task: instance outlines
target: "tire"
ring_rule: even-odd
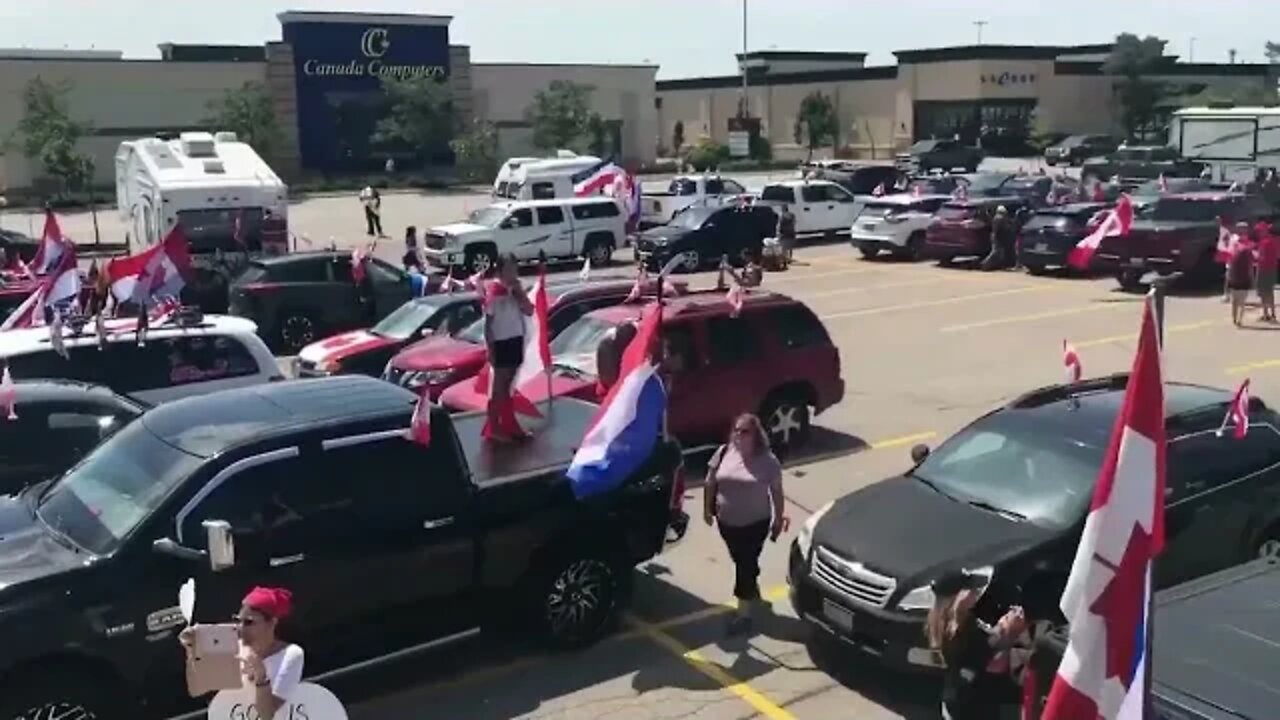
[[[699,253],[695,250],[687,250],[679,254],[683,259],[680,266],[683,271],[690,272],[697,272],[701,267],[702,259]]]
[[[589,552],[578,551],[561,554],[549,564],[537,584],[534,595],[535,621],[538,633],[546,643],[556,649],[571,650],[591,645],[609,632],[619,618],[625,591],[625,573],[617,563]]]
[[[464,263],[468,274],[487,273],[497,265],[497,255],[496,248],[487,245],[468,247],[464,252]]]
[[[5,696],[0,701],[0,720],[119,720],[135,716],[132,712],[113,689],[108,677],[98,677],[80,672],[64,673],[47,666],[44,673],[34,673],[10,679]]]
[[[1142,290],[1141,278],[1146,274],[1145,270],[1121,270],[1116,274],[1116,279],[1121,289],[1131,292]]]
[[[785,390],[772,394],[763,405],[759,416],[775,452],[785,453],[803,445],[807,440],[811,431],[811,416],[808,402],[797,391]]]
[[[876,245],[868,243],[860,243],[857,248],[864,259],[871,260],[875,258],[879,255],[879,247]]]
[[[612,239],[598,238],[588,238],[584,250],[585,257],[588,258],[593,268],[601,268],[606,267],[611,264],[614,247]]]
[[[280,313],[280,317],[273,340],[278,350],[293,354],[299,351],[307,345],[319,339],[319,325],[311,313],[299,310],[285,310]]]
[[[1276,561],[1280,561],[1280,526],[1273,526],[1264,533],[1253,549],[1252,559],[1270,559]]]
[[[923,252],[925,240],[925,233],[922,231],[916,231],[909,236],[903,256],[913,261],[917,261],[921,259]]]

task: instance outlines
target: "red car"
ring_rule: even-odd
[[[410,345],[395,355],[386,366],[381,378],[419,393],[426,393],[431,400],[437,400],[444,389],[453,384],[476,375],[488,360],[484,340],[484,321],[479,320],[452,336],[432,336]],[[622,303],[634,287],[634,278],[616,275],[583,282],[575,277],[571,279],[549,279],[548,286],[550,335],[553,339],[564,329],[590,311]],[[657,290],[656,280],[651,280],[645,291],[652,293]],[[673,283],[678,292],[683,292],[688,283]]]
[[[723,442],[735,416],[745,412],[758,413],[776,449],[788,449],[802,444],[809,434],[811,414],[819,413],[841,401],[844,392],[839,353],[818,317],[802,303],[778,293],[758,291],[748,294],[739,317],[733,317],[723,292],[694,293],[669,301],[664,310],[662,333],[668,360],[664,372],[668,386],[668,419],[670,432],[688,449]],[[550,392],[556,397],[569,396],[599,403],[606,389],[598,376],[596,355],[617,358],[620,352],[600,352],[602,340],[625,324],[636,324],[643,309],[638,303],[598,309],[570,326],[552,343],[553,373]],[[447,389],[439,399],[450,410],[474,410],[484,408],[488,396],[476,392],[474,382],[461,382]],[[545,385],[526,389],[526,395],[536,403],[547,398]]]
[[[947,264],[961,257],[985,257],[990,251],[991,245],[992,219],[997,208],[1003,205],[1014,221],[1016,230],[1028,202],[1025,198],[1011,196],[1007,197],[974,197],[967,200],[955,200],[947,203],[940,208],[928,228],[921,256]]]

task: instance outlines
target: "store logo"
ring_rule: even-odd
[[[981,83],[994,85],[1003,87],[1017,85],[1032,84],[1036,82],[1036,75],[1033,73],[1017,73],[1006,72],[998,74],[994,73],[981,75]]]
[[[370,28],[365,31],[361,38],[361,50],[365,57],[372,58],[379,58],[385,55],[390,46],[387,29],[383,28]]]

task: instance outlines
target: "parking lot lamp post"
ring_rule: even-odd
[[[740,105],[740,115],[744,117],[749,116],[748,83],[748,60],[747,55],[748,49],[748,0],[742,0],[742,61],[741,65],[742,81],[742,99]]]

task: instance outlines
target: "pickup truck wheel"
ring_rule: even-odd
[[[689,250],[681,253],[682,260],[681,267],[688,272],[697,272],[701,267],[702,260],[699,253],[695,250]]]
[[[601,268],[606,267],[611,263],[613,251],[613,245],[611,240],[598,239],[594,240],[590,240],[586,248],[585,255],[589,260],[593,268]]]
[[[497,263],[497,259],[496,250],[491,247],[474,247],[466,249],[464,262],[467,270],[470,274],[487,273],[495,267]]]
[[[310,313],[302,311],[286,310],[282,314],[278,327],[276,340],[280,350],[294,354],[318,338],[318,331],[317,324]]]
[[[615,565],[602,557],[578,556],[553,564],[537,597],[539,622],[546,639],[556,648],[571,649],[586,646],[596,641],[606,633],[617,617],[620,606],[622,580]]]
[[[801,445],[807,440],[811,429],[811,419],[809,406],[798,393],[784,392],[770,397],[764,405],[760,414],[760,418],[774,451],[785,452]]]
[[[120,698],[101,682],[86,677],[61,675],[51,672],[45,677],[38,678],[28,677],[21,678],[24,682],[12,684],[0,704],[0,720],[119,720],[133,715],[124,705]]]

